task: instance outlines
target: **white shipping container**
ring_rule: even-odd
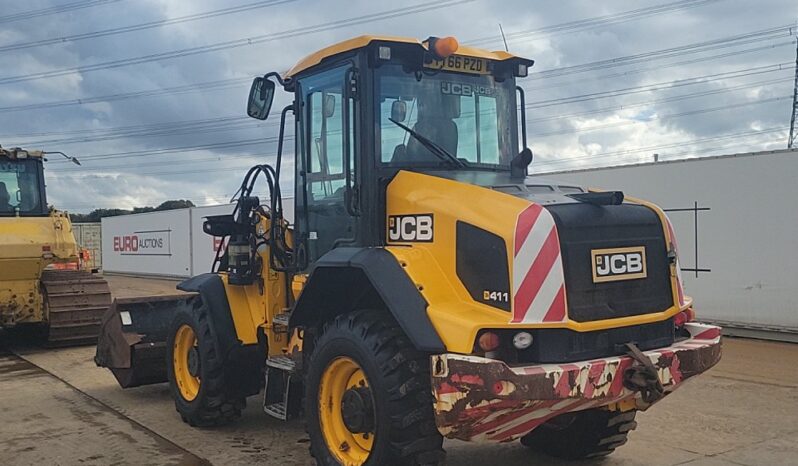
[[[730,326],[749,329],[769,337],[768,332],[778,332],[777,338],[794,339],[798,336],[798,214],[795,189],[798,178],[798,151],[779,151],[733,155],[544,174],[541,178],[606,190],[621,190],[627,195],[652,201],[667,211],[676,231],[686,292],[695,299],[695,309],[700,318]]]
[[[178,209],[174,210],[102,218],[102,236],[104,271],[109,272],[143,275],[156,275],[176,277],[185,277],[191,275],[190,209]]]
[[[89,251],[89,267],[94,270],[102,268],[102,258],[101,223],[98,222],[94,223],[72,223],[73,234],[79,247]]]
[[[106,258],[104,271],[114,273],[179,277],[189,277],[210,271],[215,255],[219,240],[204,233],[202,226],[206,216],[232,214],[235,204],[220,205],[102,218],[103,253]],[[293,199],[283,199],[285,215],[289,222],[293,221]]]
[[[210,271],[215,257],[220,238],[216,238],[204,233],[202,227],[205,217],[217,215],[231,214],[234,209],[234,204],[212,206],[193,208],[191,210],[191,231],[192,235],[191,239],[192,249],[192,275],[196,275]]]
[[[213,237],[204,233],[202,226],[206,217],[210,216],[219,215],[232,214],[235,204],[190,208],[191,215],[192,275],[196,275],[210,271],[221,239]],[[292,198],[283,199],[283,204],[284,216],[289,222],[293,222],[294,216],[294,203]]]

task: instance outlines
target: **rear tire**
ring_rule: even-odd
[[[194,427],[206,427],[226,424],[240,417],[241,411],[245,406],[245,399],[230,396],[224,375],[222,356],[217,353],[214,334],[209,322],[209,310],[198,297],[189,302],[189,307],[179,310],[175,315],[167,341],[167,371],[170,389],[174,400],[176,409],[183,421]],[[190,344],[193,337],[194,343],[192,348]]]
[[[397,466],[439,465],[443,460],[442,437],[435,426],[430,380],[429,356],[416,350],[388,312],[361,310],[339,316],[324,326],[307,364],[305,410],[311,452],[320,466],[336,466],[341,464]],[[371,409],[358,411],[355,418],[371,425],[371,429],[358,430],[367,434],[355,434],[330,407],[336,402],[330,394],[351,391],[356,386],[367,389],[365,396]],[[347,377],[340,377],[341,370],[354,374]],[[370,412],[370,416],[356,417],[361,413]],[[360,436],[345,441],[350,434]],[[342,388],[330,387],[343,382]],[[339,441],[339,445],[327,445],[333,441]]]
[[[540,426],[519,440],[522,444],[536,451],[555,457],[566,459],[576,459],[600,457],[611,454],[616,448],[626,443],[628,434],[632,430],[636,428],[635,416],[636,410],[621,412],[595,409],[591,409],[559,416]]]

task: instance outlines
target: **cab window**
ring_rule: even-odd
[[[0,215],[26,214],[42,213],[43,209],[40,193],[41,188],[39,182],[38,161],[32,160],[7,160],[0,160]]]

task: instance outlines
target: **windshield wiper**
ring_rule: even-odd
[[[409,133],[413,137],[432,153],[442,160],[448,162],[453,163],[460,168],[465,168],[469,165],[464,161],[459,159],[455,156],[433,141],[429,139],[407,126],[391,118],[387,118],[392,122]]]

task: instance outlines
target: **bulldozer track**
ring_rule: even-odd
[[[41,281],[49,330],[48,328],[47,346],[68,346],[95,343],[99,332],[101,318],[111,305],[111,292],[108,284],[102,277],[85,271],[63,270],[45,270],[42,276]]]

